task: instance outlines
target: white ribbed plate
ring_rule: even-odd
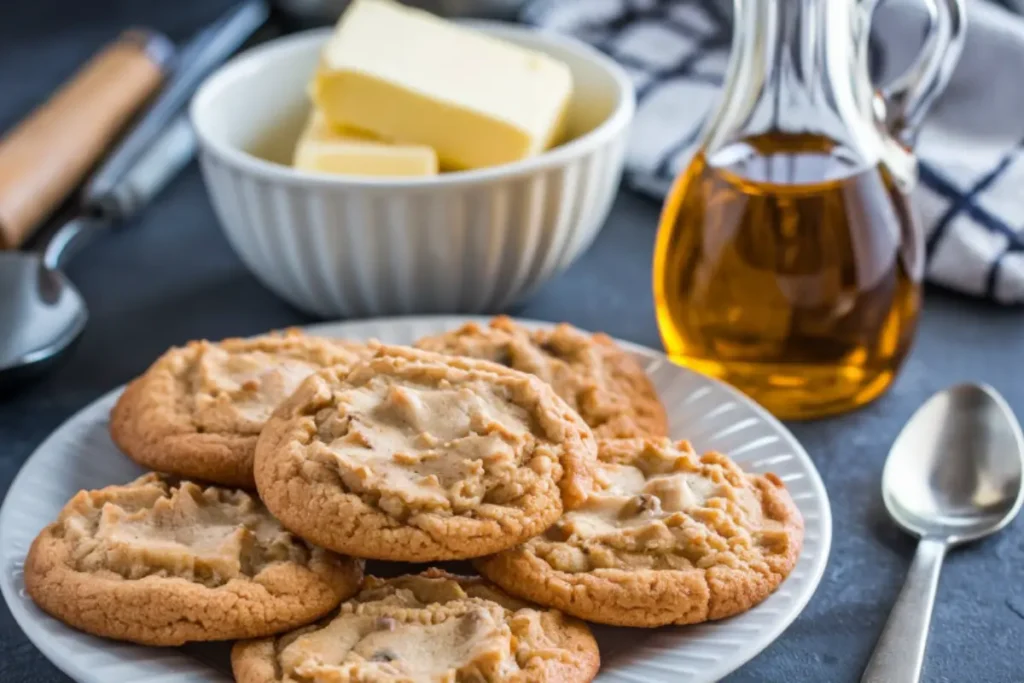
[[[719,679],[751,659],[782,633],[804,608],[819,583],[827,561],[831,539],[831,515],[826,491],[810,458],[789,431],[754,402],[721,383],[672,364],[659,352],[622,342],[644,364],[668,410],[671,436],[690,439],[698,450],[721,450],[752,472],[773,471],[783,479],[805,519],[806,537],[797,567],[776,593],[754,609],[728,620],[698,626],[644,630],[599,627],[595,629],[601,648],[602,666],[598,681],[630,683],[707,682]],[[25,555],[34,536],[57,515],[64,503],[78,490],[98,488],[132,479],[142,471],[118,452],[107,435],[107,417],[120,389],[104,396],[65,422],[31,455],[13,483],[0,511],[0,589],[14,617],[33,643],[57,666],[81,683],[124,683],[144,680],[148,683],[229,682],[231,678],[226,644],[205,644],[176,649],[155,649],[107,641],[76,632],[38,610],[25,593],[21,574]],[[468,318],[422,317],[386,319],[319,325],[309,329],[323,335],[403,343],[460,325]]]

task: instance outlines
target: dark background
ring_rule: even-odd
[[[916,347],[892,391],[867,408],[842,418],[791,425],[822,473],[831,498],[834,521],[832,555],[820,588],[803,615],[765,652],[726,680],[733,682],[806,682],[857,681],[909,566],[914,544],[888,522],[879,495],[882,462],[901,425],[931,393],[959,380],[986,381],[1003,393],[1018,413],[1024,412],[1024,320],[1021,309],[1006,309],[929,289]],[[14,395],[0,395],[0,493],[5,493],[21,464],[46,435],[75,411],[138,373],[169,346],[191,339],[245,335],[311,320],[275,298],[252,278],[229,248],[212,214],[197,170],[193,165],[134,224],[91,245],[75,259],[68,271],[88,302],[92,316],[88,329],[66,362],[42,381]],[[1019,520],[997,536],[951,554],[944,569],[931,632],[924,679],[930,682],[1024,682],[1024,523]],[[173,2],[40,0],[16,2],[0,2],[0,131],[15,123],[121,28],[134,24],[153,26],[181,40],[229,6],[225,0],[177,0]],[[659,205],[624,191],[603,233],[580,261],[513,313],[532,318],[566,321],[660,349],[650,295],[650,260]],[[0,681],[6,683],[67,681],[24,637],[5,607],[0,607]]]

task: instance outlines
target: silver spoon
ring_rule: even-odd
[[[921,539],[903,587],[863,675],[861,683],[914,683],[920,678],[932,609],[941,567],[947,548],[990,535],[1007,525],[1016,516],[1024,500],[1022,473],[1024,469],[1024,440],[1019,423],[1002,397],[991,387],[963,383],[936,394],[915,413],[892,446],[882,476],[882,491],[886,508],[900,527]]]
[[[188,120],[182,112],[196,88],[209,73],[231,55],[265,22],[269,10],[263,0],[246,0],[193,38],[179,55],[174,72],[150,107],[89,181],[82,192],[83,214],[62,226],[47,243],[42,254],[12,251],[0,252],[0,389],[15,384],[44,370],[75,342],[87,324],[88,312],[84,299],[61,269],[78,248],[95,235],[132,217],[194,157],[196,142]]]
[[[47,242],[41,254],[21,251],[0,251],[0,390],[15,385],[44,371],[70,348],[83,331],[88,319],[88,311],[84,299],[62,269],[71,256],[93,236],[128,219],[163,188],[194,156],[196,142],[189,121],[183,115],[165,131],[112,188],[117,193],[118,209],[113,213],[77,217],[64,224]]]

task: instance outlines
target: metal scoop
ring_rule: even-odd
[[[197,86],[213,69],[237,50],[265,21],[269,10],[262,0],[248,0],[196,36],[181,52],[174,73],[151,107],[91,179],[82,192],[83,213],[62,226],[39,253],[0,251],[0,389],[42,372],[66,351],[82,332],[89,317],[83,297],[60,268],[92,236],[133,217],[193,158],[197,145],[187,117],[181,113]]]
[[[120,205],[94,217],[84,216],[72,219],[55,233],[41,253],[9,251],[0,252],[0,388],[30,377],[44,370],[77,340],[88,320],[88,311],[84,300],[77,289],[61,270],[69,257],[93,235],[131,217],[172,179],[194,157],[196,142],[188,120],[183,117],[168,128],[116,186]]]

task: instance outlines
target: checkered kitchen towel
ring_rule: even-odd
[[[926,228],[927,276],[931,281],[965,293],[1008,303],[1024,303],[1024,0],[968,0],[968,36],[961,61],[945,94],[930,114],[915,149],[922,163],[916,198]],[[661,198],[676,174],[688,164],[704,118],[714,101],[727,61],[731,29],[729,0],[533,0],[524,7],[524,21],[577,35],[601,48],[624,65],[636,85],[639,103],[627,160],[627,182],[638,189]],[[906,36],[921,36],[920,2],[886,1],[875,16],[873,64],[882,83],[911,62],[919,46]]]

